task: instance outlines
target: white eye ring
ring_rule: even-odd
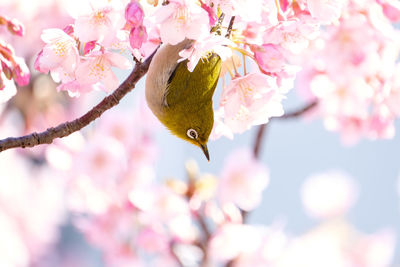
[[[187,130],[187,136],[192,139],[196,139],[198,138],[198,134],[196,130],[192,129],[188,129],[190,130]]]

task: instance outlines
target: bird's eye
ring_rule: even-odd
[[[187,136],[192,139],[196,139],[198,138],[198,134],[196,130],[192,129],[189,129],[187,132]]]

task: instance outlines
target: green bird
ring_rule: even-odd
[[[212,97],[218,82],[219,76],[221,69],[221,59],[217,54],[211,53],[200,60],[192,73],[187,68],[187,60],[177,63],[180,58],[178,53],[184,49],[190,48],[195,41],[186,39],[176,45],[164,45],[157,51],[149,67],[146,79],[146,98],[148,105],[154,114],[160,121],[164,125],[176,136],[201,148],[208,160],[210,159],[207,145],[208,139],[213,127],[214,117],[212,101]]]

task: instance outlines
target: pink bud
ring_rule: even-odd
[[[63,30],[65,33],[71,36],[74,32],[74,27],[71,23],[70,25],[67,25]]]
[[[12,76],[13,76],[12,71],[12,70],[9,64],[8,64],[4,61],[2,59],[1,63],[2,71],[7,79],[11,80]]]
[[[144,16],[144,14],[143,10],[141,6],[138,2],[134,1],[128,4],[125,10],[125,17],[128,22],[134,27],[140,25],[142,25]]]
[[[2,77],[0,74],[0,91],[4,89],[5,87],[5,85]]]
[[[203,3],[201,3],[201,7],[207,12],[209,17],[209,21],[210,25],[214,25],[216,22],[218,18],[217,15],[211,7]]]
[[[148,36],[147,35],[146,28],[142,25],[138,27],[134,27],[130,32],[129,39],[131,47],[135,49],[136,47],[138,50],[147,39]]]
[[[92,51],[96,46],[96,41],[92,41],[85,43],[83,47],[83,55],[85,55]]]
[[[17,63],[14,67],[13,74],[14,81],[15,80],[19,86],[24,86],[28,84],[30,79],[30,74],[29,70],[27,66],[22,58],[16,58]]]
[[[14,19],[10,20],[9,19],[7,26],[9,31],[14,34],[19,36],[23,36],[24,34],[24,28],[22,24],[18,20]]]

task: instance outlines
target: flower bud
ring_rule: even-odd
[[[125,10],[125,17],[128,23],[134,27],[140,25],[142,25],[144,17],[144,13],[142,8],[140,4],[138,2],[134,1],[128,4]]]
[[[141,25],[142,26],[134,27],[131,31],[129,37],[130,44],[133,49],[137,48],[137,49],[141,48],[142,44],[146,41],[148,36],[145,27]]]

